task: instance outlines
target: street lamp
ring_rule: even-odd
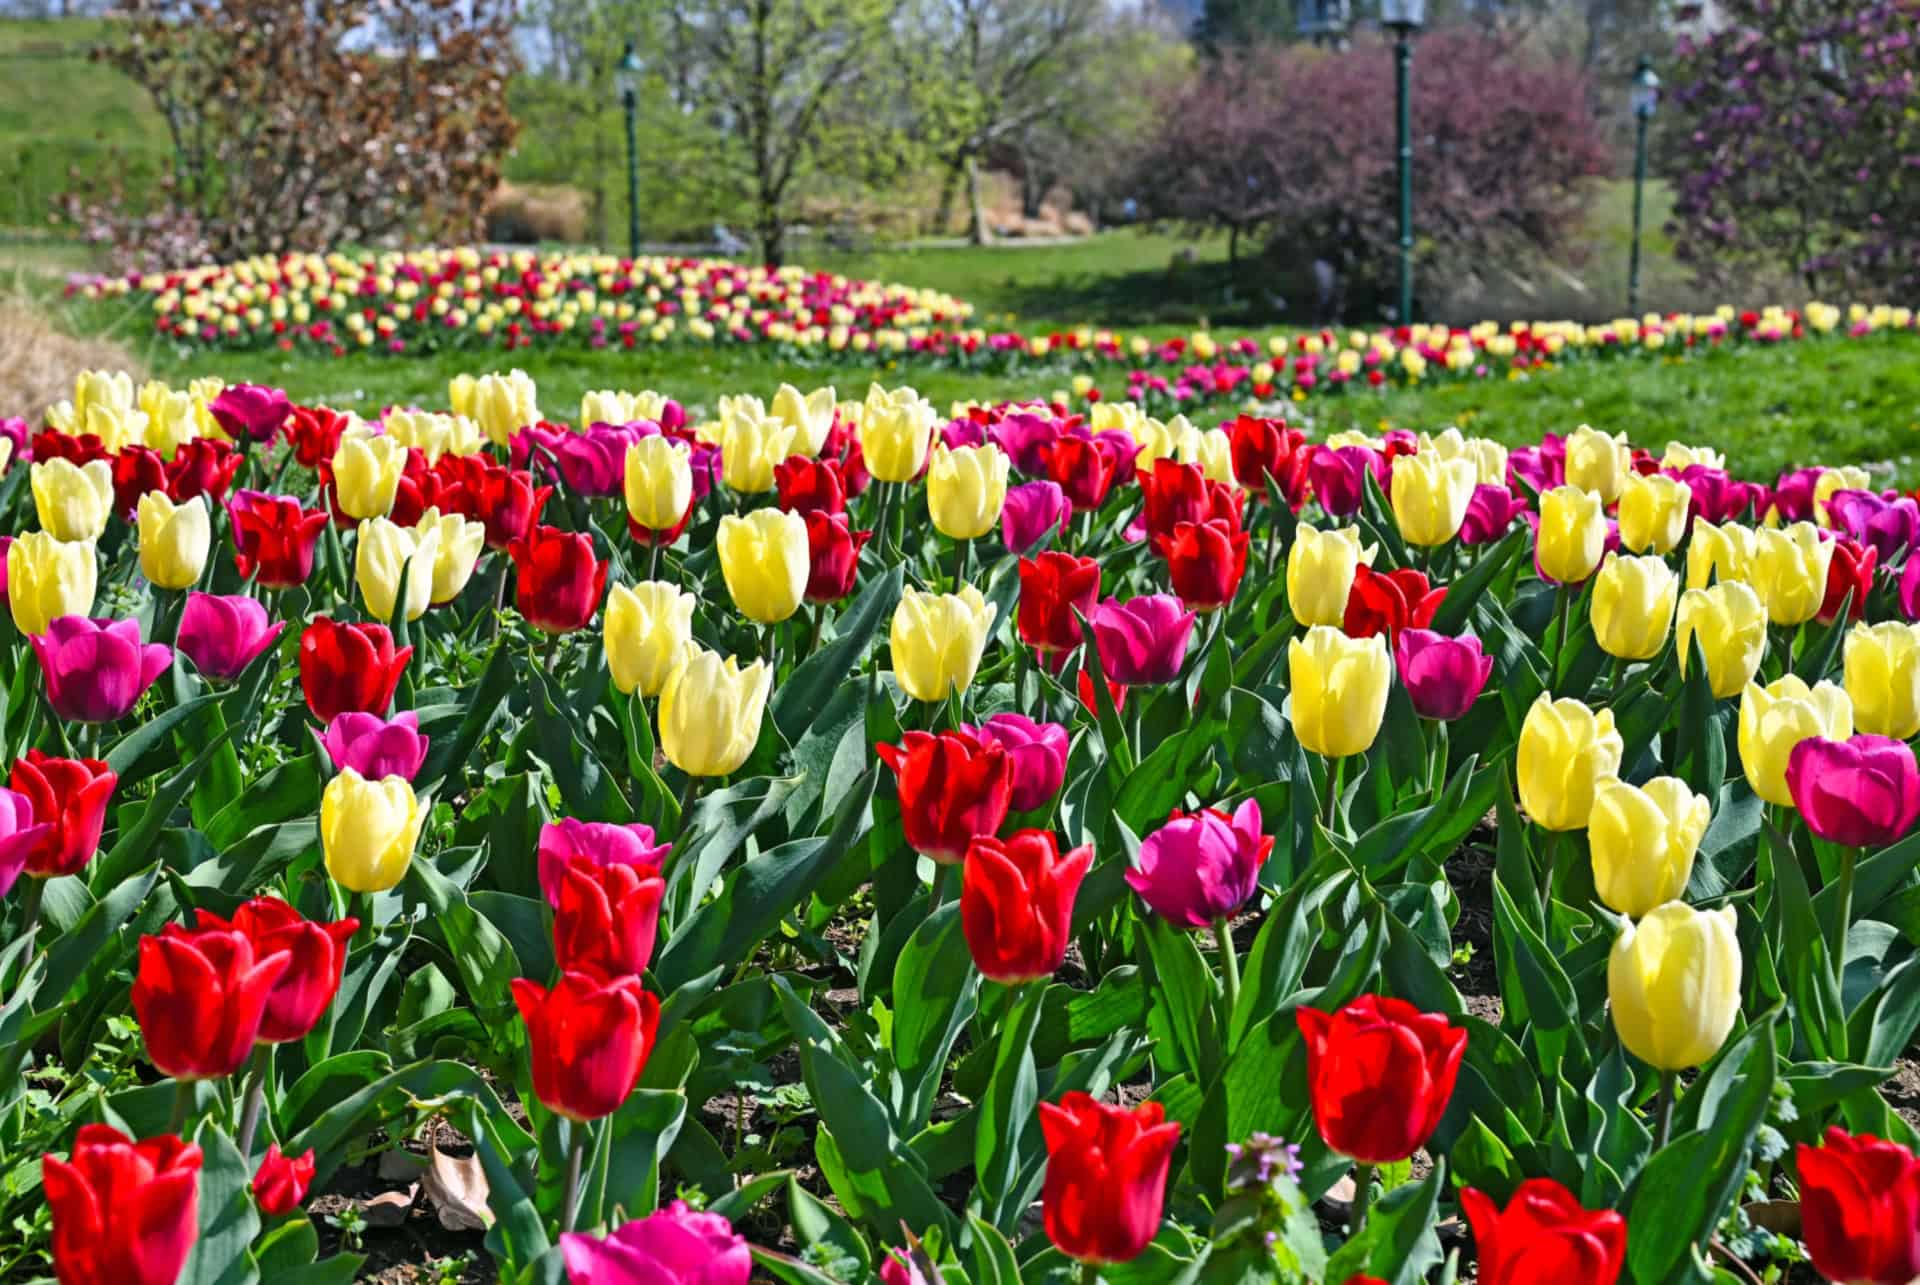
[[[1412,155],[1409,82],[1413,35],[1425,24],[1426,0],[1380,0],[1381,24],[1395,33],[1395,71],[1397,123],[1400,265],[1398,320],[1403,325],[1411,325],[1413,301],[1413,240]]]
[[[1642,54],[1631,82],[1629,101],[1636,125],[1633,210],[1628,287],[1628,314],[1635,317],[1639,316],[1639,296],[1643,194],[1646,171],[1648,126],[1657,109],[1660,81],[1648,57]]]
[[[624,108],[628,169],[628,235],[630,258],[638,259],[640,250],[640,228],[638,211],[639,183],[637,156],[637,101],[643,67],[637,56],[634,41],[628,40],[623,55],[615,70],[615,82]]]

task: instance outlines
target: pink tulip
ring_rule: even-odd
[[[1506,535],[1514,520],[1528,508],[1528,502],[1505,487],[1482,483],[1475,489],[1459,534],[1462,544],[1476,546],[1494,542]]]
[[[1108,599],[1098,605],[1090,621],[1107,680],[1127,685],[1151,685],[1171,682],[1178,676],[1190,642],[1196,616],[1171,595],[1150,594],[1126,600]]]
[[[987,436],[1008,455],[1015,469],[1026,475],[1045,475],[1045,450],[1060,434],[1060,426],[1051,417],[1027,412],[1015,412],[1004,416],[987,430]]]
[[[1882,847],[1904,836],[1920,816],[1920,774],[1913,751],[1903,742],[1875,735],[1859,734],[1844,742],[1812,737],[1793,746],[1785,777],[1796,808],[1814,834],[1835,844],[1851,847]]]
[[[390,775],[402,776],[411,781],[421,769],[430,740],[418,731],[418,715],[412,711],[402,712],[391,720],[360,711],[346,711],[336,715],[328,725],[323,740],[323,744],[337,771],[352,769],[362,777],[377,780]]]
[[[1060,724],[1037,722],[1021,714],[1008,712],[994,715],[977,727],[961,726],[959,730],[973,734],[977,739],[997,741],[1008,753],[1012,763],[1013,782],[1010,807],[1015,811],[1030,811],[1044,806],[1053,799],[1063,783],[1070,741],[1067,729]]]
[[[1396,670],[1415,710],[1421,717],[1449,722],[1464,716],[1481,694],[1492,671],[1493,658],[1484,654],[1481,642],[1471,635],[1453,638],[1425,629],[1410,628],[1402,631],[1395,648]]]
[[[0,897],[4,897],[30,862],[55,840],[55,829],[51,823],[35,823],[33,802],[24,794],[9,788],[0,787]]]
[[[981,446],[987,442],[987,427],[978,421],[968,418],[952,419],[941,428],[941,442],[950,449]]]
[[[1006,494],[1002,514],[1003,543],[1009,552],[1023,555],[1051,531],[1065,534],[1072,516],[1072,506],[1061,487],[1055,482],[1043,480],[1025,483],[1009,488]]]
[[[512,438],[511,459],[514,468],[530,467],[551,478],[557,468],[559,479],[574,493],[587,497],[617,496],[623,487],[626,449],[645,435],[637,426],[616,426],[597,424],[579,433],[535,425],[524,428]]]
[[[917,1261],[907,1251],[896,1248],[889,1251],[878,1272],[881,1285],[932,1285],[927,1275],[923,1273]]]
[[[1814,493],[1824,468],[1816,466],[1782,473],[1777,482],[1771,499],[1783,523],[1811,520],[1814,516]]]
[[[260,385],[242,384],[223,389],[208,406],[208,410],[228,435],[239,441],[267,442],[272,440],[292,412],[292,405],[285,391]]]
[[[1350,445],[1338,448],[1319,446],[1309,460],[1308,473],[1314,494],[1324,511],[1335,517],[1350,517],[1361,509],[1365,493],[1366,476],[1371,470],[1384,490],[1390,476],[1386,459],[1368,446]]]
[[[1511,451],[1508,458],[1507,484],[1518,495],[1524,490],[1539,494],[1565,483],[1565,439],[1559,435],[1547,434],[1538,446],[1517,448]]]
[[[259,601],[243,595],[221,596],[195,592],[189,594],[174,643],[204,677],[217,682],[230,682],[237,678],[257,656],[274,644],[285,627],[285,622],[270,623],[267,608]]]
[[[645,824],[614,824],[565,818],[542,826],[537,855],[538,880],[549,904],[558,907],[563,874],[569,860],[582,855],[601,865],[662,866],[672,844],[656,842],[654,828]]]
[[[603,1238],[574,1233],[561,1234],[560,1245],[571,1285],[747,1285],[753,1266],[751,1250],[722,1214],[696,1211],[678,1199],[648,1217],[623,1224]]]
[[[1158,915],[1177,927],[1192,929],[1212,924],[1242,907],[1256,892],[1259,872],[1274,847],[1274,839],[1261,833],[1262,817],[1258,803],[1248,798],[1230,817],[1215,808],[1192,814],[1173,813],[1169,821],[1142,841],[1137,866],[1126,873],[1127,882]]]
[[[1890,499],[1869,491],[1845,489],[1834,492],[1828,502],[1828,509],[1837,530],[1863,544],[1874,548],[1883,562],[1911,552],[1920,542],[1920,505],[1911,496],[1897,496]]]
[[[8,606],[7,579],[7,558],[9,549],[14,541],[14,537],[8,536],[0,536],[0,606]]]
[[[1666,470],[1686,483],[1690,493],[1688,530],[1694,518],[1703,518],[1716,525],[1737,519],[1766,494],[1765,488],[1754,484],[1735,480],[1724,470],[1694,463],[1681,470]]]
[[[133,620],[104,620],[68,615],[51,621],[46,633],[29,639],[46,677],[48,699],[56,714],[65,720],[89,723],[111,723],[125,716],[171,662],[173,650],[165,644],[142,644],[139,623]]]

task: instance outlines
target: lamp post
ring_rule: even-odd
[[[628,191],[628,237],[630,258],[638,258],[640,250],[640,227],[638,211],[639,181],[637,158],[637,104],[639,85],[643,67],[637,56],[634,41],[628,40],[615,72],[615,81],[623,104],[627,147]]]
[[[1643,197],[1646,169],[1648,126],[1657,108],[1660,82],[1647,56],[1642,54],[1631,82],[1630,106],[1636,122],[1632,231],[1628,285],[1628,314],[1638,318]]]
[[[1413,35],[1424,25],[1426,0],[1381,0],[1381,23],[1395,33],[1395,70],[1399,204],[1399,283],[1398,320],[1403,326],[1412,324],[1413,292],[1413,244],[1412,149],[1410,111],[1410,67]]]

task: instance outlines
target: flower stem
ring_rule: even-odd
[[[563,1231],[570,1232],[574,1230],[579,1212],[583,1160],[590,1131],[586,1123],[581,1121],[571,1121],[568,1170],[563,1209]]]
[[[265,1085],[272,1058],[272,1044],[257,1043],[253,1053],[245,1094],[237,1145],[242,1157],[250,1157],[252,1144],[263,1108]]]
[[[1857,865],[1860,853],[1859,849],[1847,845],[1841,852],[1841,867],[1836,886],[1836,902],[1835,934],[1830,949],[1830,962],[1834,979],[1834,994],[1844,996],[1844,973],[1846,948],[1852,913]],[[1839,1034],[1844,1039],[1845,1022],[1835,1023]],[[1837,1056],[1845,1050],[1835,1049],[1830,1051]]]
[[[41,912],[46,882],[44,878],[28,875],[25,880],[26,886],[23,893],[21,930],[28,943],[23,955],[22,976],[31,963],[35,953],[34,939],[36,935]]]
[[[193,1080],[177,1079],[175,1083],[175,1094],[167,1132],[175,1136],[184,1136],[184,1128],[191,1113],[195,1093]]]
[[[1078,1277],[1079,1285],[1098,1285],[1099,1279],[1099,1265],[1090,1261],[1083,1261],[1079,1264]]]
[[[1327,780],[1328,784],[1326,804],[1325,827],[1330,836],[1335,832],[1337,821],[1337,806],[1343,782],[1344,759],[1330,757],[1327,761]]]
[[[1670,1070],[1661,1071],[1657,1108],[1656,1134],[1654,1148],[1656,1152],[1666,1146],[1670,1141],[1677,1072]]]
[[[1557,621],[1555,663],[1553,667],[1551,687],[1556,695],[1560,678],[1565,668],[1568,649],[1569,610],[1571,595],[1570,587],[1561,583],[1556,592],[1556,611]]]
[[[678,810],[677,833],[677,842],[686,838],[691,825],[691,810],[698,797],[700,778],[689,773],[679,793],[677,801]]]
[[[1367,1163],[1355,1166],[1355,1195],[1351,1212],[1349,1234],[1350,1239],[1357,1239],[1363,1231],[1370,1209],[1375,1168]]]
[[[1240,988],[1240,973],[1236,950],[1232,937],[1229,916],[1224,915],[1215,922],[1216,941],[1221,960],[1224,1012],[1224,1019],[1221,1027],[1223,1034],[1230,1030],[1233,1015],[1237,1006]]]

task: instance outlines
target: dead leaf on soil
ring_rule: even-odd
[[[494,1217],[488,1206],[489,1188],[478,1156],[454,1157],[441,1152],[435,1147],[430,1150],[427,1168],[422,1178],[422,1185],[435,1207],[442,1227],[452,1231],[484,1231],[491,1227]]]

